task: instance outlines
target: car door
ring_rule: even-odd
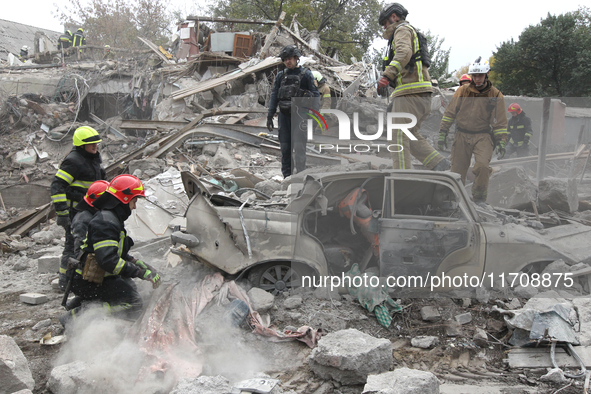
[[[408,174],[392,175],[385,179],[383,212],[379,224],[380,276],[419,276],[424,280],[431,276],[444,274],[450,276],[482,276],[484,266],[485,236],[480,226],[474,219],[473,213],[466,204],[467,197],[456,180],[449,176],[432,176],[423,178]],[[416,286],[422,285],[417,281]]]

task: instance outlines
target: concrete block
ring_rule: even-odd
[[[35,293],[26,293],[20,295],[19,298],[21,302],[35,305],[42,304],[48,301],[48,299],[46,295]]]
[[[299,307],[302,303],[302,297],[298,296],[288,297],[284,302],[284,307],[287,309],[294,309]]]
[[[62,257],[58,255],[47,255],[40,257],[37,261],[38,269],[38,273],[42,274],[47,273],[55,273],[59,272],[60,262]]]
[[[83,392],[92,392],[96,391],[96,383],[91,380],[88,373],[89,367],[84,361],[76,361],[71,363],[58,366],[51,371],[47,386],[50,392],[57,394],[75,394]],[[93,391],[91,388],[95,386]]]
[[[462,330],[461,326],[458,322],[454,320],[451,320],[446,323],[445,327],[446,331],[446,335],[449,337],[454,337],[461,336],[462,334]]]
[[[422,348],[424,349],[428,349],[433,347],[439,344],[439,340],[438,337],[434,336],[418,336],[416,337],[411,339],[411,345],[414,347]]]
[[[33,148],[28,148],[24,150],[18,151],[13,157],[13,166],[18,167],[31,167],[35,166],[37,159],[37,155]]]
[[[0,394],[11,394],[18,391],[27,389],[34,390],[35,383],[28,365],[27,360],[13,338],[0,334]]]
[[[191,394],[195,393],[208,394],[224,394],[232,392],[232,387],[226,378],[218,375],[219,376],[201,376],[197,378],[181,378],[169,394]]]
[[[389,369],[393,360],[392,351],[392,344],[389,340],[382,338],[376,338],[355,329],[347,329],[328,334],[320,339],[316,348],[314,348],[308,360],[311,370],[324,379],[333,379],[343,384],[359,384],[366,383],[368,375],[385,372]]]
[[[432,306],[426,306],[420,309],[421,316],[424,321],[436,321],[441,319],[441,316],[437,308]]]
[[[470,313],[468,312],[466,313],[460,314],[455,316],[455,320],[460,324],[463,325],[468,323],[472,321],[472,317]]]
[[[369,376],[363,390],[362,394],[440,394],[439,381],[433,373],[405,368],[400,368],[393,371]]]
[[[51,231],[41,231],[32,235],[31,237],[37,244],[48,245],[46,244],[51,244],[53,240],[55,237],[54,233]]]
[[[256,287],[252,287],[247,293],[252,305],[253,309],[261,313],[266,311],[273,307],[274,303],[274,296],[270,293],[266,292],[266,291]]]
[[[511,167],[513,168],[502,169],[491,176],[489,183],[487,202],[491,205],[504,208],[519,209],[531,208],[531,201],[536,201],[537,195],[537,188],[535,184],[529,177],[524,169],[520,167]]]
[[[576,180],[570,180],[554,178],[547,178],[539,182],[538,203],[538,209],[540,213],[550,212],[553,210],[560,210],[568,213],[572,213],[578,210],[579,203],[577,189],[577,184]]]
[[[60,290],[59,282],[59,278],[54,279],[51,283],[52,289],[55,290]]]

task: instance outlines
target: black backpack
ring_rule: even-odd
[[[421,61],[424,67],[430,67],[431,63],[431,57],[429,53],[428,44],[426,36],[416,29],[409,24],[400,24],[396,29],[396,31],[399,27],[407,25],[416,33],[418,39],[419,45],[419,49],[411,57],[406,67],[412,73],[415,65],[417,61]],[[389,40],[388,47],[388,59],[383,61],[383,71],[388,66],[394,56],[394,51],[392,45],[392,40]]]
[[[277,97],[279,101],[278,104],[280,112],[287,115],[291,113],[291,101],[292,97],[307,97],[311,95],[305,93],[309,91],[301,90],[301,82],[305,74],[307,69],[303,67],[300,68],[300,73],[296,74],[287,74],[285,69],[283,72]]]

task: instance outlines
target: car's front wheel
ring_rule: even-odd
[[[309,275],[311,270],[303,265],[286,262],[273,262],[266,263],[252,269],[247,277],[255,287],[258,287],[275,295],[293,288],[302,287],[302,276]]]

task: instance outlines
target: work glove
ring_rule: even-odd
[[[497,159],[501,160],[504,156],[506,151],[505,146],[505,141],[502,140],[498,142],[497,147]]]
[[[525,137],[523,141],[523,146],[526,147],[529,145],[529,138],[527,137]]]
[[[441,150],[447,149],[448,146],[447,141],[447,134],[446,132],[441,130],[439,133],[438,148],[438,150],[443,151]]]
[[[61,216],[57,216],[56,222],[58,223],[56,224],[66,229],[67,229],[70,227],[71,223],[69,215],[65,215]]]
[[[390,82],[390,81],[387,77],[383,76],[378,80],[377,85],[379,90],[381,87],[382,89],[388,87]]]
[[[274,128],[273,119],[273,117],[272,116],[267,118],[267,127],[270,132],[272,132]]]
[[[161,283],[161,279],[160,275],[156,272],[149,269],[141,268],[139,268],[139,272],[137,273],[137,277],[143,280],[146,280],[151,282],[153,287],[153,289],[157,289],[160,285]]]

